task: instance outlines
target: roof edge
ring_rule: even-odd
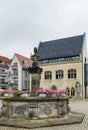
[[[52,40],[42,41],[44,42],[40,41],[39,44],[40,46],[41,43],[45,43],[53,41],[61,40],[71,38],[82,36],[85,37],[83,36],[87,33],[84,32],[83,34],[71,36],[69,37],[67,37],[63,38],[65,37],[58,39]]]

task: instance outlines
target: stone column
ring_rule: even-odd
[[[32,96],[36,96],[36,90],[40,88],[40,78],[42,71],[43,70],[39,67],[38,60],[39,57],[37,53],[37,48],[34,48],[34,55],[31,56],[32,64],[32,66],[28,68],[29,72],[31,75],[31,82],[30,80],[31,84],[31,94]]]

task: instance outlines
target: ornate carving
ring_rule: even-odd
[[[56,102],[48,102],[46,103],[39,103],[38,106],[38,116],[41,117],[48,117],[49,115],[53,115],[51,114],[55,111],[53,110],[56,110]],[[54,116],[55,116],[55,115],[54,114]]]
[[[28,118],[31,119],[37,118],[37,114],[36,109],[32,109],[34,110],[30,109],[28,113]]]
[[[27,105],[16,105],[18,106],[13,106],[13,110],[12,117],[17,118],[26,118],[27,116]]]
[[[2,105],[1,110],[1,114],[6,117],[9,117],[9,103],[7,102],[3,102]]]
[[[67,102],[65,101],[61,102],[59,102],[58,105],[58,114],[61,115],[65,115],[67,112]]]

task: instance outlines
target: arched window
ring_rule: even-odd
[[[68,76],[69,80],[71,78],[76,78],[76,70],[75,69],[72,69],[68,70]]]
[[[71,89],[71,96],[75,96],[75,90],[73,86]]]
[[[68,97],[70,95],[70,91],[68,86],[66,89],[67,93],[68,91]]]
[[[56,90],[57,90],[57,86],[56,85],[53,85],[52,84],[51,89]]]
[[[50,71],[46,71],[45,74],[45,80],[50,79],[51,81],[52,77],[52,72]]]
[[[57,71],[56,72],[56,79],[63,79],[64,75],[64,74],[63,70],[59,70]]]

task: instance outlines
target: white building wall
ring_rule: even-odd
[[[12,75],[13,71],[12,66],[15,65],[13,64],[17,62],[18,64],[18,88],[20,91],[22,84],[22,78],[21,80],[22,74],[22,68],[17,57],[16,56],[15,54],[14,56],[10,66],[9,71]],[[10,75],[9,79],[13,84],[13,80],[11,76]]]
[[[8,69],[6,68],[0,67],[0,88],[5,88],[3,89],[8,88],[8,83],[7,85],[8,80],[8,76],[7,75]],[[2,79],[4,80],[3,83],[4,82],[2,85]],[[4,70],[6,72],[1,71]],[[5,77],[2,77],[3,76]]]

